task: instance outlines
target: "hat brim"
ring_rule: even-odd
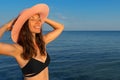
[[[23,10],[19,15],[14,25],[13,26],[11,33],[11,37],[13,41],[13,42],[17,42],[17,41],[19,34],[20,31],[24,23],[32,16],[37,13],[40,14],[41,20],[42,20],[42,24],[43,24],[45,19],[47,18],[49,11],[49,7],[45,4],[38,4],[30,8]]]

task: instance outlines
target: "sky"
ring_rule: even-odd
[[[1,26],[6,23],[13,18],[14,18],[23,10],[30,7],[34,6],[35,4],[44,3],[48,5],[50,9],[49,15],[48,18],[49,18],[56,21],[61,23],[64,24],[65,29],[63,30],[69,31],[80,30],[78,31],[98,30],[96,31],[101,30],[120,30],[120,0],[0,0],[0,26]],[[45,30],[49,30],[50,26],[49,26],[46,24],[44,24],[44,28]]]

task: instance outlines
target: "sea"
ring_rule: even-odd
[[[49,66],[49,76],[50,80],[120,80],[120,31],[63,31],[61,35],[55,40],[47,45],[47,51],[50,56],[51,60],[51,62]],[[0,80],[23,80],[23,76],[21,70],[16,61],[13,57],[2,55],[0,55]],[[13,43],[10,37],[10,32],[6,32],[2,39],[0,39],[0,42],[11,43],[9,44]]]

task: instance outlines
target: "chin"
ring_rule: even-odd
[[[34,32],[36,33],[40,33],[40,31],[36,31],[38,32]]]
[[[34,30],[30,32],[34,33],[40,33],[41,32],[40,28],[39,30]]]

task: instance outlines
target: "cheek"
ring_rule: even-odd
[[[37,25],[33,23],[29,23],[29,29],[30,31],[35,33],[39,33],[42,27],[42,24],[39,24],[40,27],[34,27],[37,26]]]
[[[34,30],[34,26],[33,28],[34,24],[35,23],[29,23],[29,29],[32,33]]]
[[[32,25],[33,24],[29,23],[29,28],[31,32],[32,29]]]

